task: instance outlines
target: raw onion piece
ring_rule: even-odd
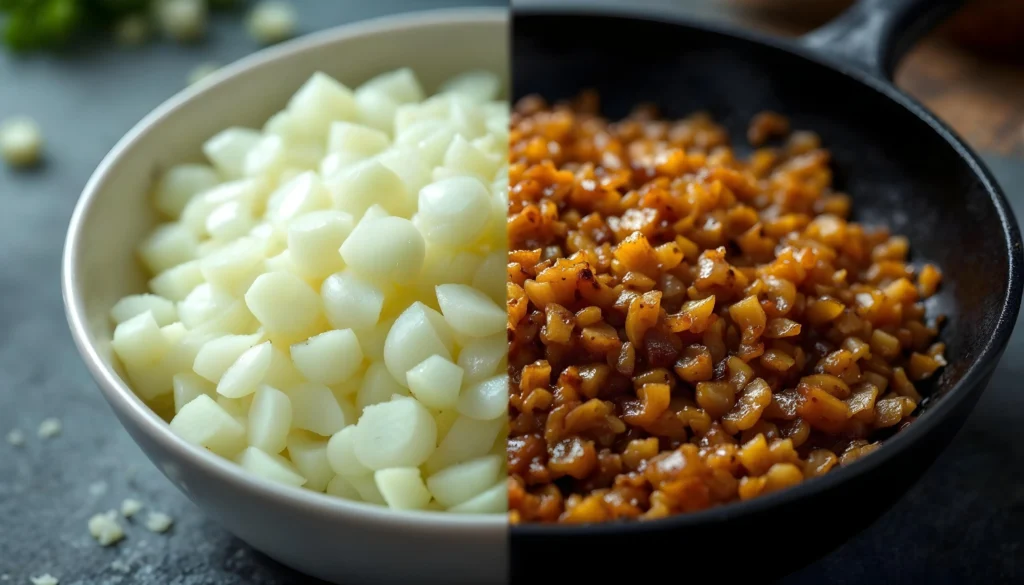
[[[448,509],[448,513],[475,514],[492,514],[503,513],[507,511],[508,503],[508,483],[503,477],[497,484],[472,498]]]
[[[352,329],[363,330],[376,325],[382,311],[386,293],[382,288],[352,272],[342,271],[327,277],[322,284],[321,295],[329,322],[335,329]]]
[[[499,306],[484,293],[469,286],[461,284],[444,284],[436,287],[438,303],[446,321],[453,330],[467,337],[484,337],[499,333],[505,328],[507,317],[504,308]]]
[[[169,350],[170,344],[161,331],[152,311],[146,311],[118,324],[114,331],[112,346],[114,351],[120,360],[127,366],[143,366],[155,363]]]
[[[464,390],[458,400],[457,409],[460,414],[478,420],[493,420],[503,416],[506,412],[507,402],[508,374],[501,374],[473,384]]]
[[[459,463],[488,454],[491,448],[501,433],[506,432],[507,422],[502,418],[484,421],[474,419],[460,415],[454,422],[449,430],[434,452],[426,462],[424,468],[429,473],[433,473],[454,464]]]
[[[288,395],[270,386],[262,386],[255,394],[248,411],[248,443],[268,453],[279,453],[285,448],[293,420],[291,400]]]
[[[427,407],[439,409],[453,408],[458,401],[464,373],[460,367],[439,355],[432,355],[407,372],[407,382],[413,396]]]
[[[363,354],[356,334],[350,329],[327,331],[291,346],[291,355],[295,365],[302,374],[309,380],[329,386],[338,385],[350,379],[359,369],[363,360]]]
[[[389,401],[396,395],[404,396],[409,394],[408,390],[397,382],[390,374],[383,362],[374,362],[368,368],[364,375],[355,398],[357,407],[362,411],[369,406]]]
[[[208,341],[201,347],[193,363],[193,370],[198,374],[211,382],[218,383],[226,371],[248,350],[258,343],[262,336],[258,332],[248,335],[226,335]]]
[[[436,424],[427,408],[414,399],[402,397],[383,403],[368,406],[363,411],[354,434],[354,452],[361,463],[370,469],[377,470],[392,467],[408,467],[422,465],[433,452],[436,446]]]
[[[374,480],[381,495],[390,508],[404,510],[425,508],[431,500],[431,495],[424,483],[419,469],[415,467],[406,467],[402,468],[392,468],[379,470],[374,473]]]
[[[44,141],[41,130],[35,120],[26,116],[20,116],[0,122],[0,157],[7,163],[14,167],[26,167],[36,164],[42,156],[43,145]]]
[[[478,495],[494,484],[497,479],[502,463],[501,457],[494,455],[490,455],[457,464],[436,473],[429,477],[427,481],[427,486],[431,494],[444,506],[448,508],[461,504]]]
[[[203,394],[182,407],[169,425],[173,431],[187,441],[207,448],[220,455],[228,456],[245,447],[245,428],[210,396]]]
[[[182,408],[196,398],[202,395],[215,396],[216,388],[213,384],[199,376],[193,372],[181,372],[172,377],[174,407],[176,414],[180,412]]]
[[[243,468],[256,475],[269,480],[290,485],[301,486],[307,483],[306,478],[302,476],[289,460],[279,455],[267,453],[255,447],[248,447],[239,455],[238,462]]]
[[[309,431],[319,435],[329,437],[346,426],[345,416],[337,400],[328,387],[314,383],[306,383],[290,390],[289,394],[292,403],[293,417],[292,428]]]
[[[355,455],[356,426],[352,425],[344,428],[329,439],[327,447],[327,455],[329,464],[335,473],[341,476],[350,478],[372,474],[372,470],[363,464]]]
[[[311,490],[320,492],[324,491],[331,480],[335,475],[328,462],[326,451],[327,440],[309,433],[298,431],[289,436],[287,440],[287,455],[298,471],[306,480],[305,487]]]

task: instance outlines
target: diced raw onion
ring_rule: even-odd
[[[308,339],[304,342],[291,346],[291,355],[296,367],[307,379],[324,385],[333,386],[344,382],[353,376],[360,367],[363,360],[363,354],[357,337],[351,329],[327,331]]]
[[[291,400],[286,393],[269,386],[262,386],[255,393],[253,400],[248,412],[248,443],[268,453],[280,453],[285,447],[293,418]]]
[[[507,506],[503,476],[507,400],[506,278],[507,248],[504,217],[508,203],[508,102],[497,98],[504,84],[496,74],[471,70],[442,84],[442,91],[428,96],[413,70],[398,68],[351,88],[321,72],[310,76],[281,110],[255,127],[229,126],[203,139],[202,160],[173,165],[156,179],[149,199],[159,221],[134,250],[149,279],[148,289],[127,295],[110,308],[113,352],[130,387],[170,422],[172,430],[183,439],[233,461],[251,473],[279,483],[400,510],[502,513]],[[196,34],[195,0],[175,0],[161,16],[175,16],[178,37]]]
[[[344,271],[331,275],[325,279],[321,288],[321,294],[328,320],[335,329],[366,329],[375,326],[382,311],[385,295],[382,288],[351,272]]]
[[[344,212],[333,210],[311,212],[298,217],[289,225],[287,240],[288,251],[293,261],[303,273],[309,276],[322,278],[343,268],[343,260],[337,251],[353,229],[352,216]]]
[[[229,178],[237,178],[243,176],[245,156],[257,143],[261,137],[259,132],[248,128],[232,127],[219,133],[204,144],[203,151],[217,169],[225,176]]]
[[[502,464],[501,457],[493,455],[490,455],[453,465],[430,476],[427,480],[427,487],[434,498],[445,507],[452,507],[465,502],[484,491],[496,481]]]
[[[429,473],[433,473],[451,465],[486,455],[501,432],[505,430],[507,423],[504,419],[496,419],[483,421],[474,419],[461,415],[453,424],[425,465],[425,470]]]
[[[473,514],[490,514],[503,513],[507,510],[508,504],[508,485],[504,478],[495,485],[470,499],[447,510],[450,513]]]
[[[507,357],[507,336],[503,333],[492,336],[470,340],[462,349],[458,358],[458,365],[464,370],[464,382],[471,384],[482,380],[503,369],[503,365]]]
[[[245,469],[254,474],[269,480],[290,485],[301,486],[308,482],[289,460],[279,455],[267,453],[255,447],[250,446],[244,450],[238,459],[238,463]]]
[[[172,420],[170,426],[173,431],[187,441],[207,448],[220,455],[229,456],[245,447],[245,428],[210,396],[203,394],[184,405]]]
[[[299,472],[306,480],[305,487],[314,491],[323,492],[335,475],[328,462],[326,451],[327,440],[308,433],[298,431],[291,434],[287,440],[287,455]]]
[[[249,335],[226,335],[209,341],[202,346],[197,355],[193,364],[193,370],[198,374],[211,382],[218,383],[226,371],[248,350],[259,343],[261,334],[256,333]]]
[[[354,488],[358,493],[363,502],[380,505],[387,505],[377,486],[373,473],[365,475],[345,478]]]
[[[391,328],[386,339],[384,349],[384,361],[391,375],[400,383],[404,383],[408,371],[432,355],[438,355],[446,359],[451,359],[450,346],[447,342],[451,337],[448,327],[435,311],[421,302],[417,301],[400,315]]]
[[[477,178],[470,176],[456,176],[432,183],[420,190],[418,210],[421,228],[424,232],[424,237],[432,243],[448,246],[463,246],[471,244],[487,229],[491,209],[490,194],[486,186]]]
[[[245,350],[223,374],[217,384],[217,393],[229,398],[239,398],[255,392],[258,385],[265,380],[273,359],[273,346],[267,341]]]
[[[344,414],[331,390],[325,386],[313,383],[306,383],[290,390],[289,394],[292,403],[293,417],[292,427],[296,429],[307,430],[322,436],[331,436],[346,426]]]
[[[419,468],[413,467],[405,467],[403,468],[392,468],[379,470],[374,473],[374,479],[380,493],[389,507],[395,509],[405,510],[425,508],[431,499],[431,493],[424,484]]]
[[[209,189],[213,188],[221,180],[214,168],[208,165],[186,163],[172,168],[162,175],[157,185],[157,193],[154,199],[154,205],[157,209],[173,219],[177,219],[190,199]]]
[[[113,350],[121,361],[127,366],[141,366],[157,362],[169,349],[170,345],[168,341],[163,335],[152,311],[147,311],[120,323],[115,329],[112,344]]]
[[[436,447],[436,424],[425,406],[412,399],[399,399],[366,407],[356,427],[354,451],[360,462],[368,468],[376,470],[392,467],[405,467],[418,466],[425,462]]]
[[[340,475],[336,475],[329,482],[325,490],[327,494],[346,499],[357,500],[361,499],[360,494],[351,483]]]
[[[461,368],[439,355],[432,355],[407,372],[407,382],[413,396],[429,408],[443,409],[454,407],[458,401],[460,389],[462,385],[463,373]]]
[[[268,272],[257,277],[245,294],[246,305],[269,333],[280,333],[286,335],[302,335],[315,331],[322,313],[322,302],[314,290],[297,276],[284,272]]]
[[[361,463],[355,454],[356,426],[352,425],[344,428],[330,438],[327,447],[328,462],[337,475],[349,478],[371,474],[372,470]]]
[[[498,333],[504,330],[507,320],[506,312],[484,293],[469,286],[461,284],[445,284],[435,287],[439,305],[446,321],[454,331],[469,337],[484,337]]]
[[[471,418],[482,420],[493,420],[503,416],[506,412],[507,402],[508,374],[501,374],[476,383],[470,386],[463,391],[458,401],[457,408],[460,413]]]
[[[363,377],[362,382],[356,396],[357,407],[362,410],[369,406],[389,401],[395,395],[406,395],[410,393],[392,377],[383,362],[374,362],[368,368]]]
[[[199,376],[193,372],[182,372],[174,375],[172,380],[173,388],[173,397],[175,409],[175,413],[180,412],[182,408],[196,398],[202,395],[214,396],[216,388],[213,384]]]
[[[421,270],[425,254],[425,246],[423,237],[411,221],[399,217],[385,217],[374,219],[363,219],[340,247],[341,256],[354,271],[365,276],[403,284],[415,280]]]

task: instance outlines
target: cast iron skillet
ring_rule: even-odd
[[[863,0],[830,24],[793,42],[647,12],[564,8],[516,9],[513,18],[513,86],[516,98],[536,92],[550,100],[572,97],[585,87],[599,90],[605,115],[623,116],[638,102],[656,102],[667,116],[681,116],[698,109],[708,110],[728,127],[738,145],[751,115],[768,108],[789,116],[795,128],[817,131],[833,154],[837,186],[852,195],[857,220],[888,225],[910,238],[913,260],[937,262],[945,273],[940,293],[928,303],[929,312],[949,317],[941,334],[949,364],[937,379],[920,418],[867,458],[792,489],[746,502],[656,521],[582,526],[519,525],[511,529],[511,582],[630,583],[629,576],[689,583],[711,579],[725,583],[752,577],[760,582],[787,574],[830,551],[878,518],[916,481],[957,432],[987,384],[1009,338],[1020,306],[1022,246],[1017,224],[1002,192],[976,154],[934,116],[890,83],[896,63],[909,44],[959,5],[954,0]]]

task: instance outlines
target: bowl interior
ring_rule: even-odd
[[[180,453],[188,451],[223,472],[226,468],[174,436],[154,412],[130,390],[118,364],[112,359],[110,309],[124,295],[146,291],[147,277],[136,257],[136,246],[157,221],[150,197],[152,182],[162,171],[177,163],[202,160],[201,147],[205,140],[230,125],[260,129],[268,117],[281,110],[293,93],[314,73],[321,70],[352,88],[378,74],[406,66],[413,70],[428,93],[451,76],[473,69],[490,70],[508,79],[508,11],[484,9],[432,11],[378,19],[313,34],[255,54],[221,70],[205,82],[177,94],[140,122],[107,156],[88,184],[72,219],[65,251],[64,282],[70,325],[86,361],[115,410],[135,437],[139,431]],[[317,494],[301,492],[299,498]],[[337,506],[352,507],[346,501]],[[321,496],[322,501],[338,499]]]
[[[239,126],[260,129],[270,116],[281,110],[300,85],[319,70],[353,88],[375,75],[401,67],[411,67],[429,94],[447,78],[467,70],[481,68],[508,76],[507,22],[499,11],[439,11],[369,22],[318,33],[280,47],[258,53],[225,68],[207,83],[182,91],[137,125],[108,156],[88,186],[75,219],[74,254],[70,267],[77,297],[69,300],[81,305],[88,342],[98,349],[108,368],[120,369],[111,358],[109,309],[124,295],[146,291],[147,277],[135,255],[137,245],[158,220],[149,199],[153,182],[166,168],[183,162],[202,161],[201,147],[204,141],[226,127]]]

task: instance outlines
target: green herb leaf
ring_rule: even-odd
[[[29,3],[18,7],[11,11],[7,18],[4,30],[4,42],[12,49],[18,51],[25,51],[34,48],[38,42],[38,37],[34,29],[34,8]]]
[[[81,7],[77,0],[47,0],[42,6],[37,14],[36,30],[41,42],[50,47],[55,47],[66,44],[76,31],[81,20]]]

